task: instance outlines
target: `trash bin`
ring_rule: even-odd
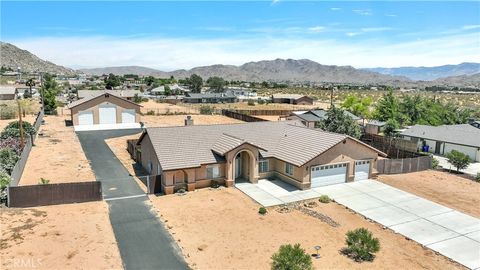
[[[423,152],[429,152],[429,145],[424,145],[422,149]]]

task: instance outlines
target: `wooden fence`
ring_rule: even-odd
[[[24,186],[11,186],[7,187],[8,200],[7,203],[8,207],[29,207],[60,204],[85,202],[102,200],[102,193],[101,182],[97,181],[93,181],[91,182],[61,183],[57,184],[34,185]]]
[[[377,162],[377,170],[379,174],[397,174],[415,172],[420,171],[427,170],[432,168],[432,158],[429,156],[420,156],[422,157],[399,159],[379,159]]]
[[[281,116],[285,116],[289,115],[294,111],[290,110],[281,110],[255,109],[236,109],[238,110],[232,109],[234,110],[230,110],[230,111],[242,114],[249,115],[254,115],[273,116],[277,116],[277,115]]]
[[[140,158],[139,154],[140,154],[138,150],[137,145],[138,139],[130,139],[128,140],[127,141],[127,151],[129,152],[131,159],[133,159],[135,161],[140,162],[139,158]]]
[[[387,137],[379,135],[371,134],[364,134],[360,139],[361,141],[366,143],[371,146],[385,153],[390,157],[395,158],[413,158],[421,156],[417,151],[417,144],[414,142],[406,140],[399,138],[395,138]]]
[[[234,111],[226,110],[222,110],[222,115],[232,118],[247,122],[260,122],[269,121],[264,119],[263,119],[253,116],[244,114]]]
[[[33,136],[28,136],[25,144],[20,155],[20,159],[17,162],[12,170],[11,175],[12,180],[11,181],[9,185],[12,186],[17,186],[19,181],[20,181],[22,175],[31,150],[33,145],[34,145],[35,135]],[[44,115],[43,112],[39,112],[33,125],[35,129],[36,133],[38,133],[38,131],[43,120]]]

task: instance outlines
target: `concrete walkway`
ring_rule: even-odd
[[[265,206],[269,206],[319,197],[320,195],[325,194],[332,198],[337,202],[423,245],[428,247],[461,264],[471,269],[480,269],[480,220],[455,210],[373,180],[367,180],[315,188],[311,190],[301,191],[279,180],[272,181],[260,180],[258,184],[242,183],[235,186],[241,190],[256,201]]]
[[[105,139],[139,133],[141,130],[111,130],[109,131],[83,131],[77,133],[87,158],[90,162],[97,180],[102,182],[103,195],[109,206],[109,215],[125,269],[189,269],[179,249],[152,207],[148,198],[127,170],[116,157],[104,141]]]
[[[465,169],[459,170],[462,172],[469,175],[476,176],[479,172],[480,174],[480,162],[476,162],[469,164],[469,166]],[[449,163],[447,158],[442,156],[434,155],[434,158],[438,160],[439,162],[439,166],[443,168],[443,169],[455,171],[457,169],[450,163]]]

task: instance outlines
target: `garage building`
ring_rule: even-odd
[[[131,128],[140,128],[140,111],[141,105],[107,92],[103,92],[76,101],[69,104],[68,107],[71,111],[71,119],[76,131],[91,130],[124,129]]]

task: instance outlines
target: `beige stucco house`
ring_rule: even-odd
[[[298,121],[282,121],[280,122],[260,122],[240,124],[198,126],[147,128],[138,140],[138,145],[141,153],[138,160],[151,176],[155,176],[156,189],[166,194],[172,194],[176,188],[185,187],[190,191],[210,186],[213,180],[228,187],[243,181],[255,183],[260,179],[280,179],[302,190],[314,187],[350,181],[358,181],[370,178],[375,174],[376,162],[379,156],[387,155],[349,136],[307,128]]]
[[[140,111],[141,105],[107,92],[99,92],[98,94],[86,97],[68,104],[68,107],[71,111],[71,119],[76,131],[89,130],[112,129],[140,128]]]

